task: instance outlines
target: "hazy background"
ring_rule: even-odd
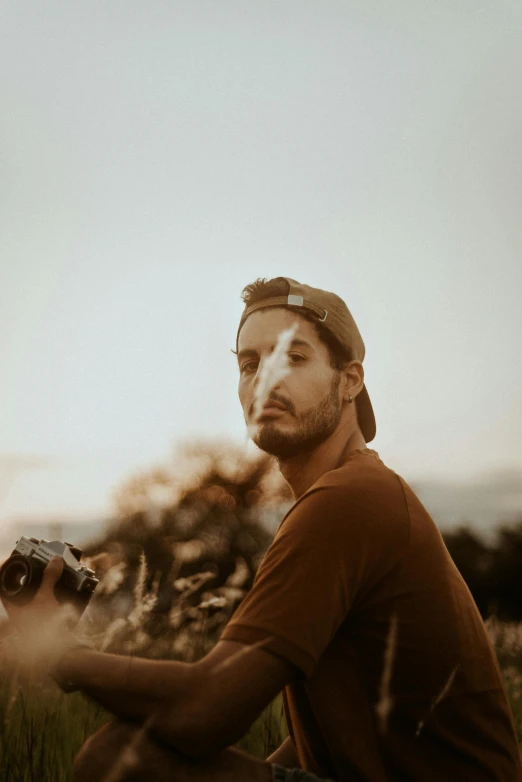
[[[242,306],[240,290],[257,277],[283,275],[339,293],[350,307],[366,343],[365,378],[376,415],[378,436],[369,446],[414,486],[436,516],[435,504],[487,526],[500,514],[522,510],[522,365],[519,350],[522,327],[522,101],[522,7],[516,2],[299,1],[199,2],[46,2],[0,5],[0,272],[0,530],[32,519],[91,522],[111,514],[111,494],[131,472],[168,460],[174,443],[196,437],[245,441],[244,423],[236,392],[237,372],[232,349]],[[480,523],[490,497],[493,509]]]

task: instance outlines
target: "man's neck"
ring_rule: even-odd
[[[336,468],[342,464],[350,451],[367,447],[363,437],[359,429],[354,430],[346,440],[346,430],[342,426],[327,440],[317,447],[314,451],[286,459],[278,459],[279,470],[289,485],[296,500],[310,488],[323,474]]]

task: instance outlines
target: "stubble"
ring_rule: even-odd
[[[313,451],[329,437],[335,430],[340,422],[342,407],[338,395],[338,390],[341,378],[341,373],[335,372],[330,389],[325,396],[316,406],[301,413],[297,419],[298,425],[293,431],[286,432],[278,427],[277,419],[273,421],[268,420],[263,423],[253,441],[260,449],[280,459],[287,459]]]

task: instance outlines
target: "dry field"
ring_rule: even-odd
[[[0,647],[2,674],[0,682],[0,782],[67,782],[73,759],[85,739],[111,717],[108,713],[78,693],[64,696],[52,682],[33,681],[8,661],[5,654],[10,642],[5,637]],[[154,585],[150,593],[145,592],[146,566],[143,558],[131,600],[133,608],[115,617],[102,602],[97,610],[93,605],[80,624],[79,633],[97,649],[157,658],[195,660],[202,656],[212,647],[237,604],[238,588],[232,585],[240,578],[236,572],[227,586],[216,594],[204,592],[204,573],[178,582],[179,598],[169,616],[170,633],[160,635],[147,631],[155,625],[150,623],[157,597]],[[487,627],[501,665],[514,715],[518,734],[522,739],[522,623],[503,623],[490,618]],[[237,746],[264,759],[280,744],[287,734],[280,696],[261,715]],[[100,594],[118,596],[117,572],[109,572]],[[192,599],[198,593],[197,605]]]

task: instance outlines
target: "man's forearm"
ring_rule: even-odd
[[[194,680],[194,664],[165,660],[154,660],[103,653],[82,649],[73,649],[63,656],[58,666],[60,677],[73,681],[86,695],[91,697],[116,716],[141,721],[180,701],[184,702],[191,697]]]
[[[120,693],[115,694],[104,690],[97,689],[93,687],[83,687],[79,690],[89,698],[96,702],[109,712],[120,719],[132,721],[141,724],[153,713],[157,710],[160,705],[157,701],[143,696],[139,697]]]
[[[212,754],[235,743],[244,735],[257,716],[294,675],[291,665],[263,651],[237,643],[225,641],[217,644],[213,651],[200,661],[189,663],[167,660],[153,660],[96,652],[82,648],[70,649],[53,668],[53,675],[66,686],[70,682],[117,716],[144,723],[153,737],[194,758]],[[257,675],[256,670],[264,670],[265,676]],[[257,668],[252,668],[252,657]]]

